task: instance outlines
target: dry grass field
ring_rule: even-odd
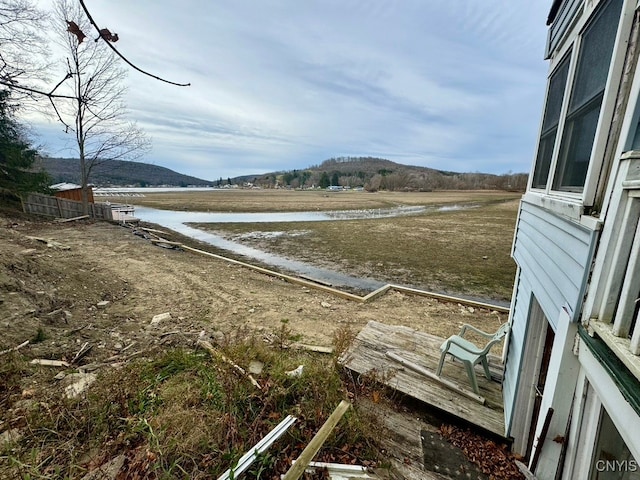
[[[373,193],[350,191],[340,192],[269,190],[219,190],[208,192],[187,192],[155,193],[129,199],[134,203],[161,209],[193,211],[257,212],[350,210],[387,208],[401,206],[460,206],[469,208],[435,211],[431,209],[415,215],[390,218],[317,222],[197,224],[198,228],[211,231],[228,239],[273,253],[352,275],[444,293],[505,302],[510,298],[516,267],[510,256],[510,251],[520,195],[516,193],[489,191],[408,192],[379,192]]]
[[[268,212],[365,209],[387,208],[405,205],[447,205],[461,203],[488,203],[520,198],[521,194],[501,191],[453,191],[431,192],[382,192],[346,191],[330,192],[323,190],[298,191],[294,190],[264,190],[260,189],[246,190],[219,189],[221,190],[185,192],[148,193],[143,197],[111,197],[110,200],[135,204],[160,209],[187,211],[233,212]]]

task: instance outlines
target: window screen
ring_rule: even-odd
[[[538,150],[532,184],[532,188],[545,188],[547,183],[560,115],[565,92],[569,66],[570,54],[569,52],[550,78],[540,140]]]
[[[600,9],[583,34],[576,73],[561,145],[559,157],[554,178],[554,190],[582,191],[583,189],[593,145],[614,44],[623,0],[609,0]]]

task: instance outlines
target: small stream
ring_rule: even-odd
[[[162,210],[139,206],[135,206],[135,216],[143,221],[159,225],[189,237],[209,244],[215,247],[235,253],[290,272],[338,287],[345,287],[359,290],[372,291],[388,283],[368,278],[361,278],[322,268],[273,254],[226,239],[219,235],[192,227],[187,223],[258,223],[281,222],[336,221],[358,219],[387,218],[422,213],[428,211],[443,211],[473,208],[475,205],[430,207],[418,206],[362,210],[303,212],[230,213],[210,212],[186,212]]]

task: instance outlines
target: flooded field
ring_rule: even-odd
[[[225,252],[342,287],[370,290],[386,283],[391,283],[485,300],[507,301],[511,293],[516,268],[510,253],[519,195],[505,192],[378,193],[354,192],[323,193],[319,192],[213,191],[156,193],[131,199],[131,203],[160,206],[164,209],[137,207],[136,215],[145,221],[158,224],[207,243]],[[233,211],[220,211],[223,205],[229,205],[235,200]],[[315,209],[300,210],[301,205],[309,207],[317,200]],[[321,206],[334,207],[325,210]]]

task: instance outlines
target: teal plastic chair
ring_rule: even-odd
[[[467,372],[473,391],[477,394],[479,394],[478,386],[474,368],[478,363],[482,364],[486,378],[491,380],[491,376],[487,359],[487,355],[492,347],[503,339],[509,333],[509,326],[506,322],[494,333],[488,333],[467,324],[464,324],[459,334],[450,337],[440,346],[441,355],[436,374],[440,377],[447,353],[455,359],[462,361]],[[488,339],[488,343],[481,348],[463,337],[468,329]]]

